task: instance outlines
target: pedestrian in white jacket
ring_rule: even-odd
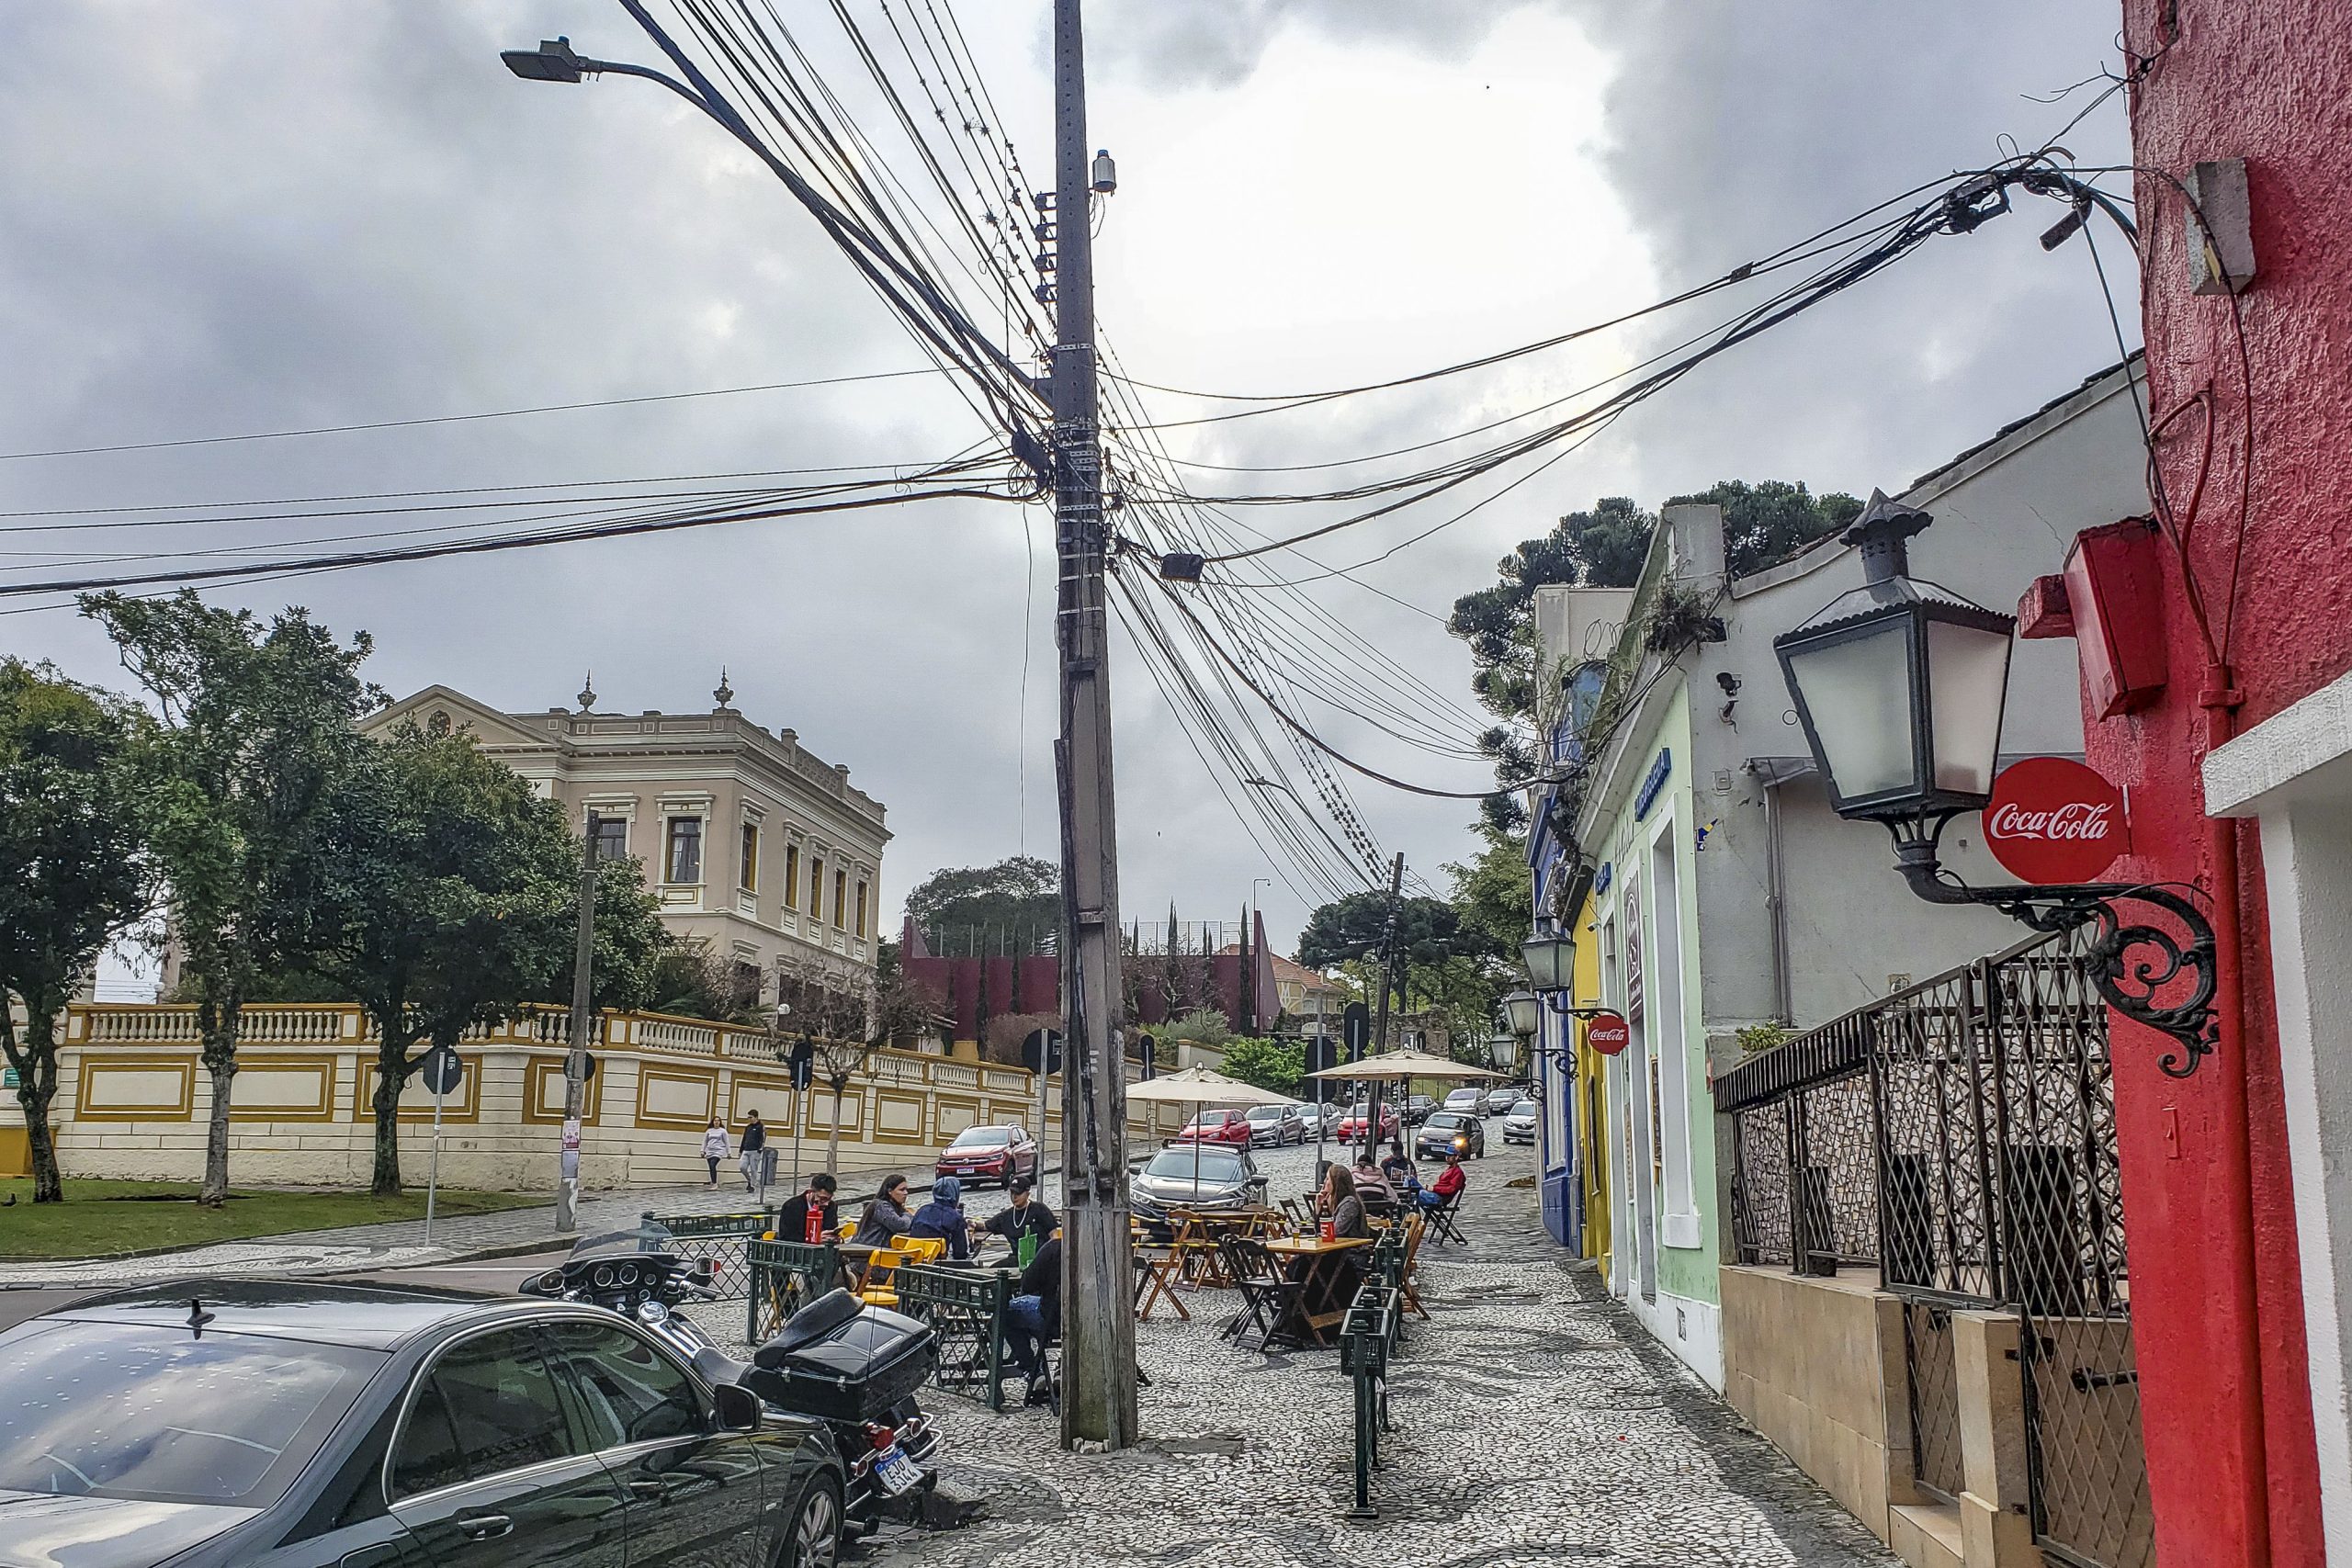
[[[707,1126],[702,1145],[702,1154],[710,1173],[706,1190],[716,1190],[718,1167],[729,1155],[729,1136],[721,1120],[714,1116]]]

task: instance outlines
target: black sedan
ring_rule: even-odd
[[[7,1568],[488,1568],[533,1563],[600,1568],[656,1564],[831,1568],[839,1552],[842,1462],[820,1423],[766,1412],[745,1389],[715,1386],[616,1314],[569,1303],[381,1287],[213,1278],[91,1298],[0,1333],[0,1564]]]
[[[1486,1152],[1483,1118],[1474,1113],[1457,1111],[1437,1111],[1429,1117],[1414,1140],[1417,1158],[1442,1160],[1449,1154],[1459,1153],[1467,1157],[1483,1158]]]

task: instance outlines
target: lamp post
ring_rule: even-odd
[[[1993,791],[2015,619],[1908,574],[1907,540],[1930,525],[1930,515],[1877,493],[1843,538],[1860,548],[1865,580],[1773,644],[1804,731],[1835,810],[1848,818],[1881,821],[1894,839],[1897,869],[1916,896],[1934,904],[1989,906],[2042,932],[2096,928],[2079,962],[2102,998],[2124,1017],[2159,1030],[2179,1043],[2158,1063],[2169,1076],[2187,1077],[2215,1044],[2215,945],[2213,929],[2191,901],[2168,886],[2109,883],[1972,887],[1939,864],[1939,838],[1952,818],[1984,809]],[[2119,904],[2146,904],[2176,921],[2180,931],[2126,922]]]

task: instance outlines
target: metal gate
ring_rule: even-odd
[[[1884,1289],[1902,1298],[1916,1477],[1949,1498],[1964,1487],[1951,1320],[1955,1310],[2013,1311],[2018,1315],[2030,1506],[2036,1540],[2052,1559],[2080,1568],[2150,1568],[2154,1560],[2132,1332],[2106,1009],[2076,962],[2088,938],[2080,931],[2035,939],[1870,1005],[1743,1065],[1717,1081],[1718,1105],[1733,1118],[1733,1222],[1741,1261],[1829,1274],[1841,1263],[1878,1263]],[[1865,1224],[1858,1188],[1876,1200]]]

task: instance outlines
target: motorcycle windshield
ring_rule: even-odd
[[[569,1256],[574,1261],[591,1258],[666,1252],[673,1250],[674,1237],[667,1228],[657,1223],[648,1221],[629,1229],[588,1235],[576,1242]]]

